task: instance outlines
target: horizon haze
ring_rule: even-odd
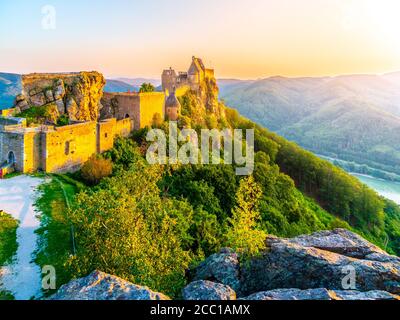
[[[156,0],[147,2],[139,1],[115,0],[112,5],[106,1],[40,1],[18,2],[5,0],[0,3],[0,71],[9,73],[60,72],[88,70],[98,70],[110,78],[133,77],[158,78],[161,70],[170,66],[178,70],[185,70],[187,58],[193,55],[203,57],[206,64],[216,69],[218,78],[258,79],[276,75],[291,77],[313,77],[352,74],[382,74],[400,70],[400,22],[396,14],[400,9],[400,2],[393,0],[325,0],[291,1],[231,0],[192,2],[177,0],[166,1]]]

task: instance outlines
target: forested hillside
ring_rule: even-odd
[[[221,91],[221,96],[228,104],[236,109],[245,116],[314,152],[328,156],[367,165],[373,168],[400,174],[400,146],[398,142],[400,138],[400,77],[398,73],[394,73],[380,76],[370,75],[329,77],[321,78],[293,78],[275,77],[254,81],[220,81]]]
[[[207,256],[226,246],[230,247],[245,255],[252,256],[264,247],[264,240],[267,234],[290,237],[315,231],[341,227],[356,231],[391,252],[398,254],[400,217],[399,207],[378,197],[376,193],[336,167],[267,130],[240,116],[237,111],[227,108],[220,102],[211,112],[206,106],[192,91],[180,98],[183,112],[178,127],[207,128],[255,128],[255,169],[252,176],[240,177],[235,174],[235,166],[229,165],[149,165],[145,159],[147,147],[146,136],[148,128],[135,132],[131,138],[119,139],[112,150],[99,157],[90,159],[77,174],[67,177],[86,183],[74,198],[66,220],[71,222],[74,228],[76,255],[58,253],[57,265],[68,266],[68,271],[63,267],[63,279],[86,275],[96,269],[119,276],[138,284],[143,284],[177,298],[187,280],[185,272],[190,266],[195,266]],[[43,234],[55,239],[60,226],[49,235],[43,228]],[[168,123],[158,123],[153,126],[168,131]],[[70,230],[66,223],[64,234]]]

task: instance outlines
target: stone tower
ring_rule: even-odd
[[[162,76],[162,90],[165,92],[172,92],[176,86],[177,84],[177,75],[175,71],[170,66],[170,68],[163,71]]]
[[[177,121],[179,117],[181,110],[181,105],[179,101],[175,95],[175,91],[173,88],[173,90],[166,100],[165,107],[166,116],[167,116],[169,120],[173,121]]]
[[[205,77],[205,67],[201,59],[194,56],[192,58],[192,62],[189,68],[188,73],[188,79],[192,89],[197,89],[200,84],[204,81]]]

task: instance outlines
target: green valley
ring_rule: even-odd
[[[382,171],[400,174],[400,151],[398,142],[400,138],[400,111],[398,102],[400,98],[400,85],[398,73],[380,75],[356,75],[314,78],[295,78],[275,77],[259,80],[246,81],[220,80],[221,96],[230,106],[235,108],[246,117],[274,131],[288,139],[315,153],[351,162],[355,162]]]

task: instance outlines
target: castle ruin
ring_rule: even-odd
[[[115,139],[119,136],[126,137],[134,130],[152,126],[156,118],[175,121],[179,119],[181,106],[178,98],[190,90],[199,92],[205,79],[214,79],[214,70],[205,68],[201,58],[192,57],[192,62],[187,72],[176,72],[170,68],[162,73],[162,92],[145,92],[103,93],[105,78],[99,72],[89,72],[23,75],[22,80],[22,93],[16,97],[14,108],[1,111],[0,122],[0,177],[15,170],[24,173],[40,171],[51,173],[69,172],[78,170],[92,155],[105,152],[113,147]],[[18,115],[29,115],[33,110],[42,117],[40,123],[28,123],[27,119]],[[67,119],[68,125],[58,125],[60,119]]]
[[[206,69],[202,59],[192,56],[192,62],[187,72],[177,72],[171,68],[164,70],[162,74],[162,87],[163,91],[167,93],[167,95],[173,92],[180,91],[190,90],[197,91],[200,89],[200,85],[205,81],[206,78],[214,79],[214,69]]]

